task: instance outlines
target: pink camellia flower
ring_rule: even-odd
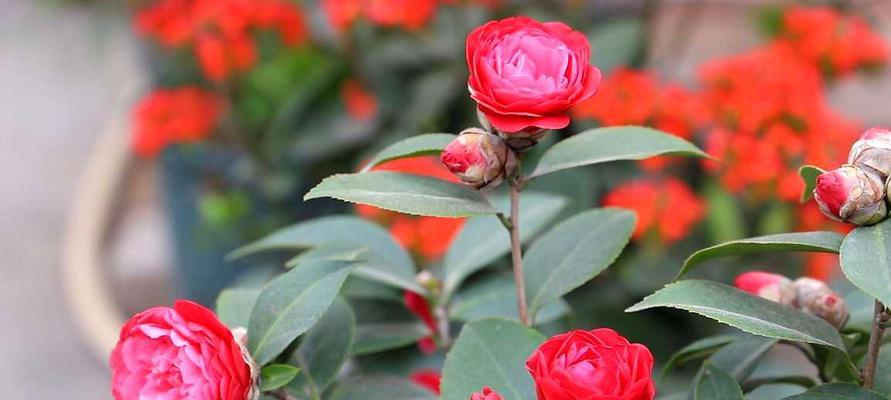
[[[818,176],[814,193],[814,198],[822,212],[827,216],[835,220],[860,225],[872,225],[884,219],[887,215],[887,208],[885,202],[885,186],[880,177],[873,173],[851,165],[845,165],[839,168],[824,173]]]
[[[656,393],[651,375],[654,361],[652,354],[646,346],[640,344],[632,343],[611,329],[595,329],[590,331],[576,330],[555,336],[544,342],[526,361],[526,367],[535,382],[538,400],[573,400],[577,399],[596,400],[652,400]]]
[[[473,393],[471,396],[470,400],[503,400],[501,396],[496,392],[489,387],[488,386],[484,386],[482,391]]]
[[[781,275],[773,273],[761,271],[750,271],[738,275],[735,281],[735,286],[739,289],[745,292],[779,303],[788,305],[793,303],[795,299],[795,292],[791,280]]]
[[[151,308],[132,317],[122,328],[119,341],[109,357],[112,371],[112,391],[116,400],[173,399],[208,400],[243,400],[256,398],[258,392],[254,390],[252,361],[228,328],[219,321],[213,312],[195,303],[187,301],[177,301],[173,308],[163,307]]]
[[[471,32],[466,41],[466,55],[469,71],[468,87],[472,98],[477,102],[479,111],[494,128],[507,137],[521,138],[535,136],[545,129],[562,129],[571,122],[567,113],[570,108],[592,96],[596,91],[601,78],[599,69],[590,64],[590,45],[584,35],[559,22],[542,23],[524,16],[517,16],[487,23]]]
[[[875,127],[865,131],[860,138],[851,148],[849,155],[848,163],[865,170],[870,170],[880,175],[883,179],[887,179],[891,172],[891,129],[884,127]]]
[[[517,164],[515,154],[500,137],[477,128],[471,128],[464,131],[449,144],[444,149],[441,154],[441,162],[464,183],[479,189],[492,188],[500,184],[505,176],[513,172]]]

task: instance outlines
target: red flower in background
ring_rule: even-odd
[[[254,30],[270,30],[278,33],[287,46],[298,46],[307,40],[307,30],[302,10],[295,4],[286,0],[158,0],[137,13],[135,20],[136,29],[141,33],[154,38],[166,47],[191,46],[207,79],[218,81],[225,79],[235,72],[248,70],[257,62],[257,52],[253,36]]]
[[[697,96],[678,85],[661,85],[651,73],[644,71],[637,71],[625,68],[618,68],[602,81],[597,94],[573,109],[574,116],[580,118],[590,118],[596,120],[603,126],[636,125],[650,126],[667,132],[688,140],[692,139],[695,129],[704,122],[704,116]],[[641,165],[647,170],[656,170],[665,166],[669,159],[664,157],[657,157],[641,161]]]
[[[377,100],[373,93],[369,92],[360,82],[354,79],[349,79],[342,85],[341,94],[344,100],[344,105],[349,116],[356,120],[365,121],[372,119],[377,113],[378,107]]]
[[[429,334],[419,340],[418,344],[421,351],[426,354],[430,354],[436,351],[436,344],[433,337],[437,331],[437,324],[432,312],[430,305],[426,298],[414,292],[408,291],[403,291],[403,303],[406,308],[423,321],[425,325],[429,330]]]
[[[439,260],[450,246],[452,240],[464,224],[464,219],[414,216],[379,209],[371,206],[363,205],[356,205],[355,210],[359,215],[376,221],[389,228],[391,235],[404,247],[427,262],[433,262]],[[395,160],[379,165],[372,169],[376,171],[390,171],[432,177],[458,183],[458,179],[442,164],[436,156],[427,156]]]
[[[350,28],[354,22],[363,17],[375,25],[386,28],[399,28],[411,31],[416,31],[425,27],[434,16],[438,5],[436,0],[321,0],[321,7],[329,22],[336,31],[342,32]]]
[[[685,237],[696,224],[704,217],[705,205],[685,182],[675,178],[669,178],[664,180],[654,180],[644,179],[626,182],[620,185],[607,194],[603,202],[605,206],[625,208],[634,211],[637,215],[637,222],[633,237],[636,241],[652,232],[665,244],[671,244]]]
[[[176,89],[161,89],[147,95],[137,104],[133,111],[134,126],[133,135],[133,147],[137,154],[147,157],[155,156],[169,144],[198,142],[210,136],[222,112],[222,102],[216,95],[196,87],[185,87]]]
[[[436,394],[437,396],[441,394],[440,387],[441,375],[439,371],[428,369],[421,369],[411,374],[410,378],[414,383],[427,389]]]
[[[864,20],[857,16],[843,14],[831,7],[809,7],[798,5],[792,5],[785,10],[782,19],[781,31],[778,40],[788,42],[798,55],[811,64],[819,67],[829,75],[843,75],[851,73],[856,69],[881,65],[887,62],[889,51],[888,45],[882,37],[874,32]]]

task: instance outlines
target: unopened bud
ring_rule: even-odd
[[[499,393],[496,392],[489,387],[488,386],[484,386],[482,391],[473,393],[471,396],[470,400],[503,400]]]
[[[872,171],[879,175],[884,181],[891,173],[891,129],[883,127],[877,127],[866,130],[851,148],[849,155],[848,163],[854,165],[863,169]]]
[[[821,318],[825,320],[837,328],[840,328],[847,322],[849,315],[845,300],[837,293],[828,287],[824,282],[810,278],[799,278],[793,284],[796,294],[795,307],[803,311]]]
[[[874,173],[851,165],[845,165],[839,168],[824,173],[818,176],[814,193],[815,200],[824,214],[835,220],[852,223],[858,225],[871,225],[879,222],[887,216],[887,208],[884,200],[885,196],[884,181]]]
[[[478,128],[471,128],[464,131],[449,144],[441,153],[441,162],[463,182],[476,188],[481,189],[493,188],[502,182],[505,176],[514,172],[517,164],[515,153],[507,145],[503,139]]]
[[[791,305],[795,300],[796,293],[791,280],[781,275],[762,271],[751,271],[738,275],[735,281],[735,286],[739,289],[748,293],[785,305]]]

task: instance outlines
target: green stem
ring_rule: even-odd
[[[523,270],[522,249],[519,228],[519,213],[520,193],[522,189],[522,182],[521,177],[510,181],[510,229],[511,250],[513,269],[517,299],[517,304],[520,321],[526,326],[530,325],[527,307]]]

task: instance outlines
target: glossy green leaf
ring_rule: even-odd
[[[715,258],[761,253],[802,251],[811,252],[838,253],[842,243],[843,236],[837,233],[828,231],[785,233],[748,238],[727,242],[697,251],[687,258],[677,277],[681,277],[700,264]]]
[[[381,151],[363,168],[363,172],[367,172],[376,166],[393,160],[428,155],[438,155],[452,141],[457,137],[457,135],[446,133],[429,133],[412,136],[390,145]]]
[[[825,172],[824,170],[818,167],[810,165],[804,165],[799,170],[799,174],[805,185],[805,187],[801,197],[801,202],[804,203],[810,199],[816,186],[816,178],[821,174]]]
[[[430,334],[426,326],[419,322],[387,322],[383,323],[365,323],[357,325],[357,336],[351,352],[356,355],[360,355],[371,354],[403,347],[414,344],[422,338]]]
[[[534,400],[536,396],[533,382],[525,367],[525,361],[546,338],[539,333],[512,321],[501,319],[485,319],[472,322],[465,325],[447,356],[443,370],[442,381],[442,400],[467,400],[475,392],[488,385],[506,399],[517,400]]]
[[[463,185],[430,177],[384,171],[373,171],[364,173],[334,175],[325,179],[304,196],[304,200],[327,197],[355,203],[369,205],[406,214],[442,217],[465,217],[498,213],[480,193]]]
[[[672,355],[662,368],[660,374],[661,379],[664,379],[671,370],[676,366],[681,365],[691,360],[703,358],[708,356],[734,341],[738,337],[731,335],[719,335],[700,339],[686,346]]]
[[[639,160],[662,155],[670,155],[700,157],[709,157],[694,145],[676,136],[650,128],[635,126],[603,127],[586,131],[559,142],[545,152],[531,176],[535,177],[561,170],[580,166],[622,160]]]
[[[758,378],[754,378],[746,380],[743,386],[743,390],[748,393],[762,386],[773,385],[794,385],[809,389],[816,386],[817,384],[812,377],[800,375],[791,375],[787,376],[774,376]]]
[[[512,276],[506,274],[486,277],[473,282],[462,288],[455,296],[449,309],[451,319],[460,321],[470,321],[487,318],[498,317],[518,320],[516,290]],[[535,322],[540,325],[553,321],[567,314],[570,310],[569,306],[565,301],[559,300],[550,303],[541,309]]]
[[[288,392],[300,398],[319,399],[324,391],[334,380],[341,368],[348,358],[353,344],[356,332],[356,324],[355,317],[348,303],[341,298],[337,298],[318,322],[305,334],[298,347],[289,359],[289,363],[300,366],[303,372],[287,385]]]
[[[722,348],[706,360],[708,362],[727,372],[738,382],[742,382],[749,378],[766,354],[777,344],[778,340],[745,334],[739,337],[733,342]]]
[[[739,385],[733,377],[728,373],[709,362],[706,362],[703,367],[694,384],[694,400],[744,400],[743,393]]]
[[[443,299],[447,301],[463,281],[469,276],[509,253],[510,249],[510,240],[508,232],[495,216],[480,216],[468,220],[453,240],[444,258],[444,268],[445,274]],[[529,240],[537,234],[563,210],[567,203],[565,198],[538,192],[526,192],[521,195],[520,204],[520,224],[521,241]],[[509,200],[506,196],[494,200],[496,207],[506,213],[509,209]]]
[[[362,261],[368,261],[370,252],[368,248],[347,242],[331,242],[331,243],[308,249],[289,260],[285,264],[285,268],[293,268],[302,263],[318,260],[349,261],[353,262]]]
[[[257,241],[236,250],[229,256],[230,260],[265,251],[276,250],[288,250],[295,251],[318,247],[326,247],[330,249],[343,248],[367,248],[369,252],[367,261],[357,267],[356,275],[372,280],[421,293],[426,291],[415,282],[415,266],[406,250],[394,241],[389,232],[372,222],[353,216],[332,216],[319,218],[289,226],[276,231]],[[312,254],[307,258],[318,258],[319,253]]]
[[[708,317],[753,334],[777,339],[804,342],[834,347],[843,351],[845,347],[836,329],[821,319],[789,307],[778,304],[768,300],[747,294],[727,285],[715,282],[700,280],[686,280],[670,284],[631,307],[626,311],[633,312],[656,307],[667,307],[681,309]]]
[[[592,279],[609,266],[619,255],[627,244],[634,229],[636,218],[634,212],[615,208],[605,208],[586,211],[558,224],[535,242],[524,257],[524,273],[530,315],[534,319],[537,311],[543,306],[557,299]]]
[[[331,395],[330,400],[436,400],[437,396],[427,389],[419,386],[404,378],[390,377],[382,377],[369,377],[348,381],[337,387]]]
[[[338,261],[318,261],[304,264],[281,275],[269,283],[260,294],[252,311],[249,326],[249,348],[257,363],[263,365],[271,361],[281,353],[288,345],[314,325],[333,302],[341,286],[349,274],[355,267],[354,263]]]
[[[818,386],[804,393],[798,395],[787,397],[783,400],[887,400],[887,397],[877,392],[865,389],[857,385],[846,383],[833,383],[819,386]]]
[[[867,227],[859,227],[850,232],[841,245],[840,259],[842,271],[849,281],[866,293],[886,304],[891,304],[891,221],[886,220],[876,225]]]
[[[260,293],[260,289],[248,288],[230,288],[222,291],[218,297],[216,303],[216,312],[220,320],[229,327],[247,327],[250,319],[251,312]]]
[[[300,369],[294,366],[285,364],[271,364],[261,368],[261,376],[260,391],[271,391],[283,387],[293,380],[299,373]]]
[[[642,38],[643,28],[640,20],[636,18],[628,18],[614,17],[597,24],[587,34],[590,41],[592,60],[601,70],[605,74],[618,67],[632,65],[635,57],[643,42]]]

